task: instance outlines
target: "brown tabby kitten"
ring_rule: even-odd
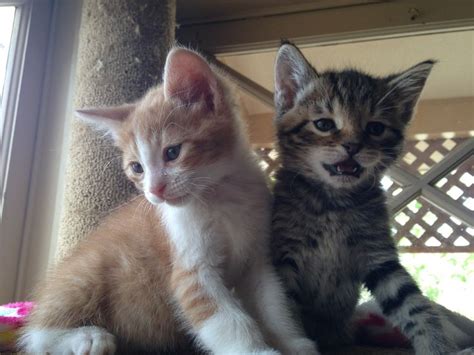
[[[273,240],[274,262],[285,282],[288,293],[294,302],[308,334],[324,348],[351,342],[350,322],[363,284],[372,292],[385,314],[410,339],[418,355],[451,353],[455,347],[445,334],[443,320],[428,299],[424,297],[413,279],[400,263],[394,241],[390,234],[389,221],[385,195],[380,185],[382,175],[401,153],[405,129],[412,116],[417,101],[434,62],[430,60],[420,63],[405,71],[385,77],[376,77],[354,70],[318,72],[310,65],[299,50],[291,44],[284,44],[278,52],[275,70],[275,100],[277,115],[275,120],[278,133],[278,149],[283,164],[276,176],[275,197],[273,215]]]

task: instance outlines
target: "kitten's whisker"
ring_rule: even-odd
[[[198,194],[194,193],[193,192],[191,189],[185,188],[186,192],[190,194],[198,201],[206,207],[208,207],[208,205],[206,201],[201,198]]]
[[[109,211],[110,212],[112,212],[132,202],[138,198],[142,196],[142,194],[139,194],[135,196],[129,200],[126,201],[120,204]]]
[[[108,161],[107,161],[103,167],[102,174],[103,174],[110,165],[114,162],[118,160],[121,160],[122,158],[121,156],[117,156],[112,158]]]
[[[146,206],[148,202],[148,201],[145,197],[143,200],[139,202],[139,203],[135,209],[133,217],[133,219],[136,219],[137,213],[138,212],[142,211]]]
[[[202,184],[198,184],[191,182],[187,183],[192,186],[196,187],[206,192],[215,192],[215,188],[209,185]]]
[[[209,185],[215,185],[215,181],[212,179],[203,179],[194,178],[190,179],[191,181],[196,182],[197,182],[205,184],[207,183]]]

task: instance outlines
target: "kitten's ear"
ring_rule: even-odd
[[[397,102],[405,106],[407,112],[410,112],[410,116],[418,100],[425,85],[427,79],[436,61],[432,60],[428,60],[417,64],[410,68],[398,74],[390,76],[386,78],[388,90],[379,102],[380,104],[390,95],[396,95]],[[406,117],[407,122],[411,117]]]
[[[97,129],[104,131],[111,136],[115,141],[119,131],[123,123],[134,109],[136,105],[132,104],[123,105],[112,107],[95,108],[79,109],[75,111],[75,114],[78,118]]]
[[[220,98],[218,88],[219,85],[216,76],[206,60],[198,54],[192,51],[181,48],[176,48],[171,50],[167,57],[164,72],[164,94],[166,99],[174,98],[179,100],[186,105],[202,103],[207,110],[212,111],[216,109]]]
[[[281,116],[293,107],[298,93],[317,76],[316,72],[296,46],[290,43],[285,43],[280,48],[277,54],[274,77],[275,83],[275,91],[274,98],[277,114],[277,116]]]

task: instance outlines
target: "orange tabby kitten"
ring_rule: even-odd
[[[77,111],[80,117],[110,134],[123,153],[123,166],[126,174],[144,194],[115,211],[52,272],[39,290],[36,300],[37,304],[20,341],[27,352],[90,354],[114,353],[116,347],[152,351],[186,349],[190,334],[203,349],[219,354],[229,353],[278,354],[271,346],[285,353],[316,354],[316,349],[290,317],[286,300],[268,257],[268,246],[271,198],[263,175],[254,159],[233,100],[225,81],[199,54],[175,47],[168,55],[163,84],[151,90],[138,103],[112,108]]]

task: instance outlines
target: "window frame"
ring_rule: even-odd
[[[7,73],[4,90],[5,105],[4,109],[5,128],[2,141],[3,147],[2,170],[4,177],[2,189],[3,199],[0,209],[0,277],[2,284],[0,291],[0,303],[13,300],[18,276],[20,253],[22,245],[25,222],[36,141],[36,136],[40,113],[51,23],[53,11],[53,0],[21,0],[17,1],[0,1],[0,6],[16,6],[11,44],[7,66]]]

